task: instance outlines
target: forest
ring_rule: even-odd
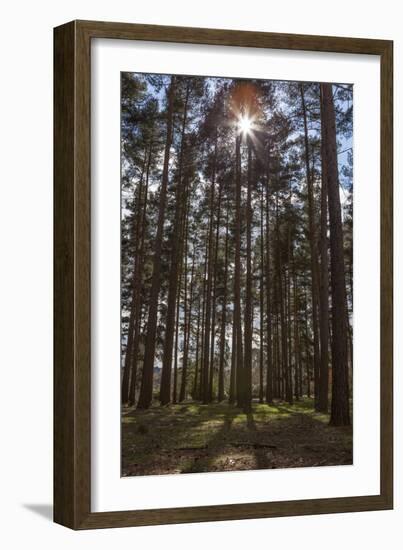
[[[214,77],[121,73],[121,337],[122,475],[134,475],[348,464],[352,464],[353,278],[353,85],[345,84],[235,79]]]

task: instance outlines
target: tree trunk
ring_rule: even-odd
[[[159,203],[157,230],[154,247],[153,268],[150,297],[150,301],[145,346],[142,381],[140,395],[137,407],[140,409],[148,408],[151,404],[153,391],[153,376],[156,344],[156,340],[158,309],[158,300],[160,288],[161,256],[166,205],[169,168],[170,149],[172,140],[175,88],[175,77],[171,75],[168,98],[167,127],[163,169]]]
[[[179,277],[179,282],[177,299],[176,304],[176,313],[175,320],[176,318],[175,333],[174,358],[174,374],[172,396],[172,400],[175,405],[177,403],[178,371],[178,364],[179,342],[179,336],[180,314],[180,299],[182,287],[182,269],[180,266],[178,275]]]
[[[320,341],[321,354],[319,396],[318,409],[322,412],[328,413],[329,372],[329,289],[328,244],[328,215],[327,217],[328,205],[327,197],[328,189],[328,176],[326,146],[326,139],[325,135],[326,131],[323,115],[322,97],[321,100],[321,131],[322,135],[321,144],[322,172],[321,205],[320,238],[320,254],[321,258],[320,269]]]
[[[180,257],[180,241],[179,236],[182,230],[181,223],[183,218],[184,200],[184,184],[182,175],[183,167],[183,162],[188,105],[190,90],[190,86],[188,81],[186,93],[182,123],[177,187],[175,195],[176,202],[175,209],[174,227],[172,237],[172,249],[168,296],[165,338],[163,353],[161,378],[160,397],[160,401],[162,405],[169,403],[170,399],[172,365],[173,345],[175,314],[175,309],[178,281],[178,273]]]
[[[264,214],[263,199],[264,195],[263,186],[262,186],[260,198],[260,289],[259,304],[260,308],[259,327],[260,349],[259,352],[259,402],[263,404],[264,398]]]
[[[281,319],[282,342],[283,368],[283,374],[284,386],[283,395],[287,402],[291,404],[293,403],[292,394],[292,390],[290,382],[290,364],[291,360],[289,350],[289,286],[286,266],[281,266],[281,278],[282,290],[280,311]]]
[[[226,219],[225,248],[224,283],[223,299],[221,320],[220,343],[219,377],[218,386],[218,401],[221,402],[224,398],[224,372],[225,354],[226,332],[227,297],[228,275],[228,252],[229,230],[229,205],[227,200]]]
[[[291,236],[291,231],[290,220],[288,223],[287,240],[288,264],[285,273],[285,296],[286,312],[285,319],[286,317],[287,340],[288,344],[287,349],[287,357],[286,382],[286,399],[291,405],[293,402],[293,379],[292,375],[293,365],[292,342],[292,326],[291,319],[292,315],[291,311],[291,267],[293,256],[293,244]],[[291,209],[292,201],[292,186],[290,182],[289,187],[289,194],[288,203],[289,209]]]
[[[249,413],[252,408],[252,390],[251,386],[252,370],[252,271],[251,258],[252,208],[251,204],[252,190],[252,150],[250,140],[248,138],[248,163],[247,186],[246,224],[246,285],[245,308],[245,326],[244,330],[245,344],[244,371],[244,394],[243,409],[245,413]]]
[[[189,348],[190,335],[192,311],[193,300],[194,284],[195,255],[195,251],[193,251],[192,263],[190,279],[190,295],[188,304],[186,304],[187,300],[187,290],[185,290],[185,325],[184,348],[182,371],[182,376],[180,394],[179,400],[182,401],[186,398],[186,390],[188,366]],[[185,242],[186,243],[185,250],[185,254],[187,258],[187,254],[188,225],[187,221],[187,226]],[[184,270],[187,271],[187,266]]]
[[[231,357],[230,376],[229,399],[229,403],[233,405],[236,401],[237,397],[237,393],[236,374],[237,370],[236,349],[236,342],[237,334],[234,311],[232,317],[232,327],[231,350]]]
[[[280,339],[279,326],[278,301],[278,294],[277,294],[276,298],[273,303],[274,307],[274,332],[273,336],[274,340],[273,369],[273,396],[279,398],[281,397],[280,377],[281,371],[280,367],[281,359]],[[275,286],[276,291],[277,289],[277,279],[275,275],[273,278],[273,283]]]
[[[214,398],[213,392],[214,376],[215,350],[216,312],[217,282],[217,267],[218,257],[219,235],[221,208],[222,186],[220,182],[219,187],[217,206],[217,213],[216,230],[214,250],[213,282],[212,316],[211,325],[211,341],[210,364],[209,389],[209,399],[211,402]]]
[[[318,332],[318,291],[319,287],[318,272],[318,262],[317,247],[316,232],[315,211],[313,183],[310,165],[309,144],[307,121],[306,109],[304,91],[304,86],[301,82],[300,89],[304,129],[305,161],[308,196],[308,213],[309,235],[309,240],[311,256],[311,282],[312,304],[312,318],[314,346],[314,385],[315,407],[318,408],[319,388],[320,360],[319,330]]]
[[[152,154],[152,148],[150,145],[150,150],[146,173],[146,182],[144,198],[142,209],[141,232],[141,239],[136,283],[135,298],[135,308],[138,312],[135,323],[134,332],[134,336],[132,356],[132,373],[130,382],[129,399],[129,404],[134,406],[136,397],[137,369],[138,358],[139,352],[141,325],[142,299],[141,287],[144,262],[145,236],[147,223],[146,215],[148,198],[149,177]]]
[[[273,401],[273,368],[272,345],[272,326],[271,297],[271,260],[270,256],[271,252],[270,242],[271,238],[270,233],[270,192],[269,185],[270,181],[269,174],[269,169],[270,161],[268,152],[266,183],[266,264],[265,268],[266,276],[266,314],[267,332],[266,336],[267,344],[267,356],[266,379],[266,400],[270,405]]]
[[[186,230],[187,207],[185,207],[182,213],[182,219],[180,223],[181,229],[181,233],[179,236],[179,268],[178,272],[179,282],[176,309],[175,345],[174,350],[174,372],[173,395],[173,403],[176,404],[178,400],[179,357],[180,323],[180,317],[182,284],[184,280],[184,287],[185,293],[183,305],[184,317],[184,328],[185,326],[186,297],[187,281],[186,265],[187,261],[185,257],[185,274],[183,268],[183,252],[185,240]],[[187,205],[187,200],[185,197],[185,199]],[[185,196],[186,198],[186,190],[185,192]]]
[[[243,364],[243,354],[241,316],[240,272],[241,268],[241,258],[240,254],[241,242],[241,171],[240,142],[241,138],[239,134],[236,137],[236,183],[235,188],[236,192],[235,209],[235,257],[234,290],[234,314],[235,336],[236,377],[237,406],[243,407],[244,397]]]
[[[205,246],[204,260],[203,281],[203,301],[201,323],[201,342],[200,357],[199,380],[199,385],[197,397],[200,401],[202,398],[203,389],[204,383],[204,344],[206,331],[205,328],[205,320],[206,300],[206,296],[207,286],[206,282],[208,266],[208,240],[209,230],[206,231]]]
[[[203,364],[203,375],[202,402],[205,404],[209,402],[209,363],[211,319],[211,302],[212,282],[213,270],[212,272],[213,263],[212,259],[213,251],[213,232],[214,214],[215,192],[216,163],[217,153],[218,129],[216,128],[212,173],[210,197],[210,213],[208,245],[208,260],[207,279],[206,302],[206,311],[205,334],[204,341]]]
[[[192,396],[193,394],[193,399],[197,399],[198,384],[199,364],[199,353],[200,345],[199,347],[200,335],[200,330],[201,308],[201,297],[199,292],[198,303],[197,323],[196,334],[196,340],[195,345],[196,343],[195,356],[195,372],[193,385],[193,389]]]
[[[281,248],[280,231],[278,211],[278,192],[276,195],[276,259],[277,281],[277,288],[278,310],[280,318],[281,340],[281,360],[279,363],[279,368],[281,369],[281,373],[279,373],[281,398],[285,400],[287,391],[287,378],[288,364],[287,341],[287,335],[285,313],[286,287],[285,272],[281,254]]]
[[[293,313],[294,317],[293,321],[294,329],[294,347],[295,367],[295,371],[294,394],[297,401],[302,397],[301,393],[301,371],[300,348],[299,336],[298,315],[298,301],[297,280],[297,276],[295,266],[295,261],[293,257]]]
[[[133,233],[134,245],[133,268],[133,272],[131,290],[131,302],[125,359],[123,373],[121,394],[122,404],[128,403],[129,397],[129,388],[130,378],[133,371],[132,356],[133,358],[133,345],[136,319],[139,314],[136,299],[138,290],[137,279],[137,273],[140,260],[139,254],[140,248],[141,217],[142,213],[142,198],[144,175],[146,171],[147,159],[150,155],[148,148],[144,156],[144,160],[139,182],[136,204],[136,214]]]
[[[322,84],[323,110],[328,178],[328,194],[330,233],[330,254],[332,301],[332,396],[330,424],[336,426],[350,425],[348,377],[346,310],[346,296],[343,239],[342,219],[339,188],[335,116],[331,84]]]
[[[311,364],[310,343],[308,325],[308,304],[306,292],[304,296],[306,305],[305,314],[305,341],[306,373],[306,394],[309,400],[311,396]]]

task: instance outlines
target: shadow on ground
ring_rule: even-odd
[[[128,476],[280,468],[308,467],[352,464],[352,429],[329,427],[328,416],[314,411],[312,400],[304,399],[293,405],[278,402],[273,405],[254,403],[251,413],[247,415],[240,410],[225,403],[204,405],[192,403],[162,407],[153,407],[145,411],[138,411],[133,408],[124,408],[122,420],[122,476]]]

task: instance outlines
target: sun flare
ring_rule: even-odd
[[[253,122],[251,118],[247,116],[242,116],[239,120],[238,125],[240,132],[244,134],[249,134],[251,131],[253,126]]]

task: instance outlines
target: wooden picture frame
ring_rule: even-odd
[[[74,21],[55,28],[54,35],[54,264],[54,521],[73,529],[102,528],[301,515],[391,509],[393,505],[393,389],[392,385],[393,291],[392,181],[393,175],[393,90],[392,75],[393,42],[380,40],[299,35],[85,21]],[[362,54],[380,56],[381,72],[381,316],[381,451],[380,494],[367,496],[173,508],[165,509],[116,511],[92,513],[90,499],[91,460],[90,453],[91,416],[90,369],[91,294],[90,289],[90,231],[91,209],[90,182],[90,84],[91,78],[90,47],[92,38],[105,38],[198,44]]]

